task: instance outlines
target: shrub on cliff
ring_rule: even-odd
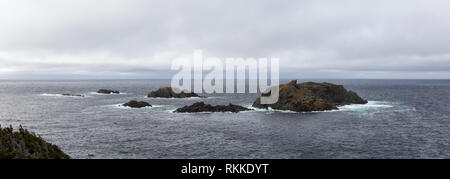
[[[25,129],[20,126],[18,131],[13,130],[12,126],[4,128],[0,127],[0,159],[69,159],[70,157],[62,151],[60,150],[58,146],[54,145],[43,140],[41,137],[34,134]]]

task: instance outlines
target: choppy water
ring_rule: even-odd
[[[0,124],[17,126],[20,124],[60,147],[74,158],[450,158],[450,80],[314,80],[344,84],[347,89],[353,90],[370,101],[368,105],[357,105],[343,106],[339,111],[303,113],[272,110],[258,110],[236,114],[225,113],[178,114],[170,112],[175,109],[201,100],[213,104],[226,104],[231,103],[249,107],[258,94],[211,95],[206,99],[149,99],[144,97],[147,93],[160,87],[169,85],[169,81],[161,80],[119,80],[117,81],[0,81]],[[119,105],[132,99],[143,100],[151,103],[155,107],[139,109],[130,109]],[[94,92],[101,88],[119,90],[125,94],[111,95],[101,95]],[[64,93],[84,94],[85,98],[60,96]]]

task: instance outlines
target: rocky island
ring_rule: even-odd
[[[189,106],[185,106],[181,108],[176,109],[174,112],[179,113],[187,113],[206,112],[230,112],[237,113],[243,111],[247,111],[252,110],[241,106],[231,104],[227,105],[221,105],[213,106],[209,104],[205,104],[204,102],[197,102]]]
[[[97,91],[97,93],[104,94],[120,94],[120,92],[116,90],[101,89]]]
[[[159,88],[158,90],[150,92],[147,96],[147,97],[152,98],[157,98],[155,97],[164,98],[187,98],[194,97],[207,98],[197,95],[196,93],[190,92],[184,93],[186,92],[176,93],[175,93],[171,87],[162,87],[164,88]]]
[[[14,131],[12,127],[2,128],[0,125],[0,159],[71,159],[67,154],[60,150],[58,146],[49,143],[45,141],[40,137],[32,133],[25,129],[20,126],[18,131]]]
[[[152,105],[146,102],[142,101],[140,101],[132,100],[124,104],[121,105],[124,106],[134,108],[152,107]]]
[[[269,108],[280,110],[288,110],[298,112],[303,112],[322,111],[338,109],[339,106],[351,104],[367,104],[368,101],[363,99],[356,93],[352,91],[347,91],[342,85],[338,85],[330,83],[321,83],[309,82],[301,83],[297,84],[297,80],[294,80],[286,84],[279,85],[279,98],[277,103],[268,105],[266,104],[261,104],[261,99],[259,98],[255,100],[252,106],[256,108]],[[270,95],[270,92],[262,94],[262,96],[266,95]]]

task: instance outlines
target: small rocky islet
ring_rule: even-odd
[[[343,85],[338,85],[330,83],[317,83],[313,82],[297,83],[297,79],[285,84],[279,85],[279,97],[277,102],[273,104],[261,104],[261,97],[255,100],[252,106],[256,108],[261,108],[266,109],[270,108],[280,110],[288,110],[298,112],[306,112],[319,111],[336,110],[340,106],[352,104],[367,104],[369,101],[362,99],[356,92],[346,90]],[[263,96],[270,95],[270,91],[261,95]]]
[[[140,101],[132,100],[126,103],[122,104],[122,106],[134,108],[152,107],[152,105],[147,102],[143,101]]]
[[[99,89],[97,92],[97,93],[102,94],[120,94],[120,92],[116,90],[103,89]]]
[[[199,96],[198,94],[191,92],[187,92],[183,91],[180,93],[176,93],[172,87],[163,87],[149,93],[148,93],[147,97],[150,98],[187,98],[196,97],[201,98],[205,98],[207,97]],[[180,90],[175,90],[178,91]]]
[[[176,109],[174,112],[177,113],[189,113],[208,112],[228,112],[237,113],[243,111],[247,111],[252,110],[241,106],[231,104],[227,105],[220,105],[214,106],[210,104],[206,104],[203,102],[197,102],[189,106],[185,106],[181,108]]]

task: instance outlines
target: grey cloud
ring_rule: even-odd
[[[72,1],[50,0],[35,1],[29,0],[6,0],[0,2],[0,61],[3,65],[0,69],[0,77],[6,78],[17,76],[57,74],[76,77],[81,71],[83,75],[98,77],[122,74],[127,77],[146,77],[151,78],[169,77],[174,73],[169,70],[171,59],[178,55],[189,55],[196,49],[203,49],[208,56],[231,57],[259,57],[272,56],[281,58],[281,77],[297,77],[384,78],[392,77],[411,78],[448,78],[446,72],[450,70],[450,23],[448,23],[450,2],[442,0],[427,1],[423,0],[371,1],[346,0],[340,1],[294,0],[244,0],[171,0],[167,1],[127,0]]]

